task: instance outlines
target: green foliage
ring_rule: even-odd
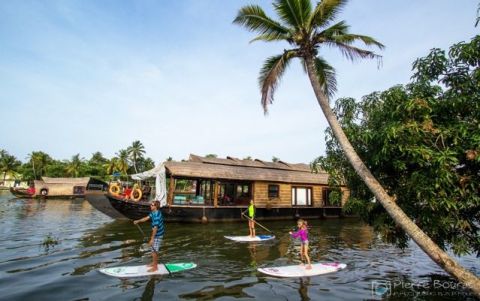
[[[463,42],[453,45],[447,54],[439,49],[433,49],[429,55],[414,62],[414,73],[411,83],[405,86],[395,86],[383,92],[376,92],[366,96],[358,104],[352,99],[338,99],[334,110],[346,134],[359,155],[382,185],[394,198],[403,211],[443,249],[451,247],[456,255],[480,251],[480,154],[480,36],[476,36],[468,43]],[[351,190],[351,197],[345,209],[360,214],[365,220],[383,233],[385,238],[404,246],[408,240],[404,232],[395,225],[381,205],[374,200],[372,195],[347,162],[339,145],[328,128],[326,132],[327,156],[318,158],[311,164],[330,172],[331,185],[346,183]]]
[[[132,161],[135,172],[135,173],[139,173],[139,169],[137,167],[137,161],[143,158],[143,156],[145,153],[145,149],[143,145],[139,140],[132,142],[132,145],[127,148],[127,152],[129,156],[131,161]]]
[[[335,190],[334,190],[329,193],[328,200],[329,204],[332,205],[337,206],[341,204],[341,192],[337,189]]]
[[[1,173],[3,177],[3,181],[5,180],[7,175],[15,177],[16,173],[21,165],[21,163],[15,156],[11,155],[6,151],[2,149],[0,149],[0,173]]]
[[[269,105],[273,103],[275,90],[293,58],[298,58],[307,72],[307,62],[312,62],[314,72],[324,94],[330,97],[336,92],[337,83],[335,77],[335,70],[319,54],[321,47],[336,48],[349,60],[380,58],[373,52],[353,45],[357,42],[369,46],[373,46],[382,49],[384,46],[371,37],[350,33],[348,25],[343,21],[333,23],[336,18],[348,1],[344,0],[326,0],[320,1],[313,7],[310,0],[273,0],[272,4],[278,20],[269,17],[260,6],[254,5],[245,6],[241,8],[233,22],[249,30],[258,34],[252,41],[263,41],[268,42],[277,41],[286,42],[291,49],[284,49],[283,53],[269,57],[264,63],[260,71],[259,82],[262,96],[261,103],[266,114]]]
[[[80,157],[80,154],[73,155],[70,160],[64,160],[62,161],[54,159],[49,155],[41,151],[35,151],[30,153],[27,158],[27,162],[23,164],[13,156],[9,155],[7,151],[0,149],[0,175],[4,177],[9,174],[15,175],[18,178],[25,181],[31,181],[35,179],[39,179],[43,176],[54,177],[77,177],[92,176],[106,180],[115,172],[121,172],[124,176],[138,172],[149,170],[155,168],[155,162],[150,158],[144,156],[145,152],[143,145],[140,141],[134,141],[131,146],[118,152],[115,157],[109,159],[105,158],[101,152],[94,152],[89,160]]]
[[[59,244],[59,239],[54,237],[53,237],[51,233],[49,233],[44,239],[42,243],[43,248],[44,246],[45,251],[49,251],[49,249]]]

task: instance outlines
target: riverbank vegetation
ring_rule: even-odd
[[[351,98],[343,98],[336,101],[334,111],[349,139],[374,175],[394,198],[398,206],[444,250],[451,248],[456,255],[472,254],[480,255],[480,196],[479,192],[480,182],[480,36],[476,36],[469,42],[463,42],[453,45],[447,53],[443,50],[433,49],[428,56],[415,60],[412,82],[406,85],[399,85],[382,92],[375,92],[357,101]],[[345,209],[359,214],[384,235],[385,239],[405,247],[408,238],[404,230],[396,225],[379,203],[374,201],[374,197],[348,163],[330,128],[326,130],[327,154],[312,162],[329,172],[332,187],[344,182],[352,190]]]
[[[480,296],[480,279],[475,275],[461,266],[440,246],[419,227],[418,220],[412,219],[398,201],[398,197],[381,182],[370,169],[370,164],[361,157],[362,147],[352,142],[348,132],[330,106],[330,102],[336,90],[335,69],[324,59],[322,51],[325,47],[338,49],[348,59],[353,60],[380,57],[374,52],[353,46],[357,43],[382,49],[383,45],[370,36],[351,34],[345,21],[335,22],[336,18],[348,1],[344,0],[322,0],[314,5],[308,0],[273,0],[273,7],[278,19],[271,19],[260,6],[254,5],[245,6],[240,9],[234,22],[257,34],[253,41],[282,42],[288,45],[290,49],[284,49],[283,53],[271,57],[266,60],[260,72],[259,81],[261,92],[261,101],[264,111],[273,103],[275,91],[285,71],[294,59],[299,60],[308,76],[318,103],[330,127],[331,137],[338,143],[336,147],[348,164],[347,168],[358,175],[357,181],[368,189],[383,208],[384,216],[380,223],[387,223],[389,218],[393,226],[400,229],[407,235],[435,262],[445,270]],[[426,85],[427,91],[435,95],[441,91],[428,91],[428,84],[436,79],[444,86],[457,86],[448,80],[463,82],[463,71],[467,67],[459,64],[459,70],[452,70],[452,77],[443,77],[448,69],[447,59],[436,59],[440,54],[436,52],[430,62],[434,65],[429,65],[426,60],[418,60],[415,67],[420,71],[415,75]],[[468,67],[478,68],[478,45],[474,44],[477,50],[469,50],[465,55],[464,61]],[[440,164],[448,163],[450,168],[456,168],[456,165],[449,161],[448,143]],[[420,93],[412,102],[425,103],[424,95]],[[474,83],[478,89],[479,72],[474,70]],[[399,123],[408,130],[419,131],[407,123]],[[458,217],[452,216],[453,220],[442,226],[447,227],[456,222]],[[419,107],[409,113],[416,116],[418,110],[423,111]],[[380,151],[386,161],[393,159]],[[478,128],[478,115],[472,120]],[[477,212],[472,213],[478,217],[478,197],[476,201]],[[454,118],[457,116],[448,114],[444,118]],[[478,241],[478,230],[473,239]],[[416,199],[424,203],[428,201],[421,198]],[[385,133],[394,136],[397,132]],[[447,181],[455,181],[447,176]],[[444,212],[435,212],[438,216]],[[462,104],[468,103],[468,98]],[[382,127],[376,130],[384,131]],[[437,171],[444,172],[445,168]],[[410,165],[409,161],[403,164]],[[478,185],[475,190],[478,194]],[[429,204],[424,204],[427,209]]]
[[[134,141],[131,146],[118,151],[115,156],[111,158],[107,158],[100,152],[93,153],[91,157],[87,159],[83,158],[78,154],[72,156],[70,160],[59,160],[42,151],[34,151],[29,154],[25,162],[22,162],[5,150],[0,150],[0,170],[3,181],[7,177],[24,181],[30,181],[35,179],[39,179],[43,176],[52,177],[77,177],[90,176],[102,179],[107,180],[114,174],[121,176],[145,171],[151,169],[155,166],[155,162],[150,158],[145,155],[145,149],[143,145],[140,141]]]

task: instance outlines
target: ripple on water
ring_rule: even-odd
[[[419,248],[412,244],[404,251],[381,242],[370,228],[353,219],[309,221],[312,228],[310,234],[311,257],[313,261],[333,261],[347,263],[347,268],[342,271],[317,277],[294,279],[282,279],[270,277],[257,272],[257,267],[298,263],[299,246],[289,238],[288,231],[296,224],[290,221],[262,223],[274,232],[278,239],[264,243],[237,243],[225,239],[223,235],[245,235],[248,227],[243,223],[217,224],[167,224],[160,256],[162,262],[197,262],[198,268],[182,273],[150,278],[128,279],[119,279],[99,274],[98,267],[143,264],[150,262],[150,255],[141,248],[145,239],[140,231],[129,221],[114,221],[94,209],[86,201],[48,200],[8,200],[8,196],[0,194],[0,238],[2,242],[0,249],[0,299],[11,300],[26,300],[35,295],[35,300],[157,300],[162,299],[209,300],[213,299],[338,300],[380,299],[371,292],[372,281],[408,281],[412,282],[440,280],[451,281]],[[473,256],[461,257],[462,264],[475,271],[479,270],[478,260]],[[47,234],[59,240],[57,244],[47,249],[41,246]],[[150,234],[149,224],[141,224],[144,233]]]

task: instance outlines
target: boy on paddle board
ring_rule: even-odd
[[[150,207],[151,213],[147,216],[141,219],[133,221],[135,225],[139,223],[145,222],[151,219],[152,234],[149,242],[152,252],[152,260],[151,267],[147,272],[153,272],[157,271],[158,267],[158,253],[163,239],[164,231],[163,217],[160,208],[160,202],[156,200],[150,203]]]
[[[301,257],[302,264],[303,266],[304,258],[306,258],[307,264],[306,269],[312,269],[311,263],[310,260],[308,253],[308,248],[309,244],[308,240],[308,236],[307,221],[300,218],[297,222],[298,230],[295,232],[290,231],[289,234],[294,238],[300,238],[301,242],[301,243],[300,253]]]
[[[250,204],[248,208],[248,213],[249,221],[248,219],[249,227],[249,234],[252,238],[256,236],[255,233],[255,224],[254,220],[255,216],[255,207],[253,199],[251,201],[250,199]]]

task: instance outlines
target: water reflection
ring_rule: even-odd
[[[255,298],[255,296],[251,295],[246,292],[246,289],[254,285],[252,283],[240,283],[242,284],[226,285],[221,284],[217,285],[213,285],[204,287],[197,291],[191,293],[178,295],[179,297],[184,299],[191,300],[214,300],[221,297],[223,298],[227,297],[238,298]]]
[[[299,244],[291,239],[288,233],[295,222],[264,222],[265,226],[272,230],[277,238],[272,241],[257,243],[237,243],[225,239],[223,235],[243,235],[245,228],[238,223],[214,224],[166,224],[166,232],[160,258],[160,262],[194,262],[199,265],[196,269],[160,277],[123,280],[101,274],[96,270],[104,266],[136,265],[148,263],[150,259],[148,252],[142,251],[143,235],[130,221],[115,221],[95,210],[84,200],[9,200],[10,196],[0,193],[0,241],[0,283],[0,297],[6,300],[27,300],[33,295],[39,300],[159,300],[169,299],[208,300],[219,298],[229,299],[334,300],[368,299],[409,300],[413,298],[435,300],[475,299],[470,294],[464,297],[457,294],[469,292],[455,287],[456,283],[429,259],[419,248],[412,244],[405,250],[400,250],[379,240],[371,228],[354,219],[322,220],[309,220],[310,229],[310,254],[313,262],[337,261],[347,263],[346,270],[321,276],[296,279],[282,279],[270,277],[257,272],[257,267],[293,264],[299,259],[298,248]],[[480,271],[478,259],[474,256],[464,256],[459,262],[474,271]],[[378,296],[371,286],[374,281],[390,282],[392,289]],[[43,238],[49,233],[60,242],[47,252],[42,247]],[[149,224],[143,224],[142,229],[147,236],[150,232]],[[427,283],[421,286],[407,283]]]
[[[157,277],[152,277],[147,283],[145,287],[144,291],[140,299],[135,299],[138,300],[145,301],[149,301],[153,300],[154,293],[155,289],[155,284],[160,281],[159,280]]]
[[[310,277],[302,277],[304,278],[300,278],[300,283],[298,291],[301,298],[301,300],[302,300],[306,301],[311,300],[308,295],[308,289],[310,282]]]

